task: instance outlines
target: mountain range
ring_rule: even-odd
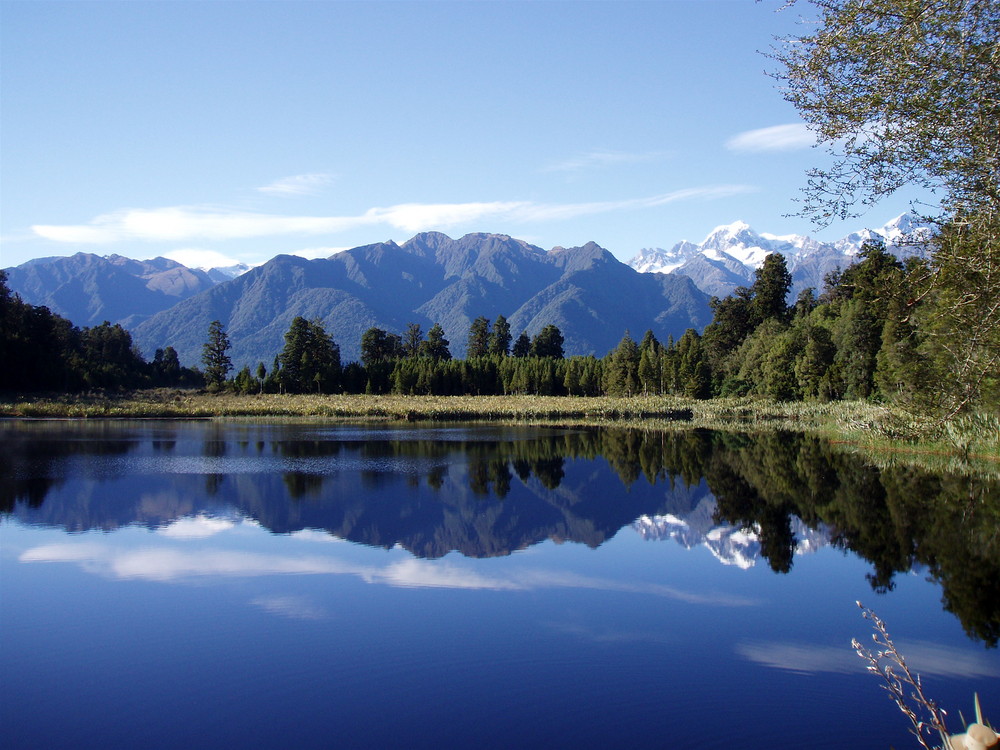
[[[603,355],[615,347],[626,329],[637,339],[649,328],[661,340],[682,335],[687,328],[701,329],[710,321],[709,296],[728,296],[737,286],[753,284],[754,271],[772,251],[785,255],[794,281],[790,299],[806,287],[822,288],[825,274],[853,263],[864,241],[879,238],[898,255],[922,253],[922,246],[905,241],[930,231],[911,215],[903,215],[876,231],[856,232],[834,243],[822,243],[803,236],[759,234],[742,221],[717,228],[700,244],[682,241],[669,250],[644,249],[626,265],[595,243],[547,251],[506,235],[477,233],[454,239],[435,231],[419,234],[401,245],[391,241],[349,249],[320,260],[282,254],[257,267],[191,269],[164,257],[139,262],[119,255],[101,256],[86,253],[34,260],[7,270],[9,288],[31,304],[44,305],[78,325],[93,326],[106,320],[126,327],[147,359],[156,349],[173,345],[185,365],[198,365],[208,326],[214,320],[221,320],[233,345],[231,356],[236,365],[270,362],[283,346],[283,336],[296,316],[320,321],[340,346],[344,361],[359,359],[361,333],[373,326],[401,334],[412,321],[427,331],[435,322],[442,325],[454,356],[465,356],[469,325],[477,316],[508,318],[514,337],[523,331],[533,335],[550,323],[561,328],[566,353]]]
[[[43,306],[81,326],[98,325],[105,320],[131,328],[142,320],[185,299],[215,286],[220,278],[200,269],[190,269],[177,262],[160,257],[142,262],[118,255],[103,257],[87,253],[78,253],[72,256],[36,259],[7,270],[9,287],[28,303]]]
[[[703,545],[722,564],[746,570],[755,566],[761,558],[761,541],[757,531],[714,521],[713,517],[717,504],[714,498],[709,495],[701,500],[690,512],[682,516],[672,514],[639,516],[630,526],[646,541],[672,540],[689,550]],[[829,545],[832,534],[824,525],[814,530],[796,517],[791,517],[790,528],[796,540],[794,555],[811,554]]]
[[[549,540],[599,547],[627,529],[648,541],[674,541],[689,550],[705,546],[721,564],[749,570],[763,557],[760,532],[715,520],[718,503],[706,478],[694,483],[634,481],[626,484],[605,460],[566,460],[557,453],[566,448],[559,433],[524,433],[513,442],[495,442],[486,431],[470,441],[467,435],[438,433],[434,439],[397,440],[394,431],[359,439],[357,433],[324,432],[324,440],[303,440],[297,432],[275,441],[239,443],[232,438],[217,459],[209,493],[204,475],[180,469],[200,456],[201,442],[189,438],[201,430],[166,426],[155,435],[123,440],[93,437],[62,449],[44,451],[34,431],[19,431],[5,436],[7,471],[0,474],[0,509],[22,524],[61,528],[74,533],[95,530],[109,532],[132,526],[169,533],[170,527],[212,522],[223,528],[250,520],[275,534],[324,533],[359,544],[388,549],[401,546],[417,557],[437,559],[456,551],[469,558],[505,556]],[[118,471],[114,493],[102,488],[102,482],[66,483],[64,450],[81,460],[96,477],[123,465],[138,466],[124,459],[146,449],[156,452],[158,471]],[[798,556],[830,545],[832,533],[823,523],[812,529],[793,515],[789,520]],[[333,460],[338,471],[317,471],[317,464]],[[376,455],[386,468],[374,473],[371,466]],[[23,468],[29,462],[37,473],[32,480]],[[142,444],[151,438],[159,448]]]
[[[127,325],[147,359],[158,348],[174,346],[183,364],[198,364],[210,322],[221,320],[232,343],[231,357],[235,364],[270,363],[283,346],[283,337],[296,315],[320,321],[338,344],[344,361],[359,359],[361,334],[373,325],[399,334],[413,321],[426,331],[437,322],[443,327],[453,356],[464,357],[469,326],[477,316],[508,318],[514,336],[525,330],[530,336],[552,323],[561,329],[567,354],[604,354],[616,345],[627,328],[639,337],[649,328],[660,338],[679,337],[688,327],[703,328],[711,319],[707,296],[685,276],[638,273],[595,244],[547,251],[502,234],[470,234],[456,240],[438,232],[419,234],[401,245],[391,241],[350,249],[324,259],[311,260],[284,254],[229,280],[214,284],[207,273],[191,271],[164,259],[135,263],[132,279],[122,279],[126,259],[82,255],[24,265],[10,271],[9,286],[29,303],[44,304],[78,324],[91,325],[105,319]],[[190,281],[169,288],[175,296],[169,300],[152,268],[162,267]]]
[[[825,276],[831,271],[842,270],[856,261],[863,244],[868,241],[882,241],[889,251],[901,258],[910,255],[924,256],[926,249],[924,242],[931,232],[931,227],[910,212],[895,218],[879,229],[854,232],[837,241],[824,243],[802,235],[776,235],[756,232],[743,221],[717,227],[699,244],[683,240],[667,250],[659,248],[643,249],[629,261],[629,265],[640,272],[684,275],[690,277],[703,292],[721,298],[729,295],[739,286],[749,286],[753,283],[755,270],[760,267],[767,255],[777,252],[784,256],[792,277],[790,300],[794,300],[800,291],[810,287],[822,291]]]

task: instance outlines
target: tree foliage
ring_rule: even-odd
[[[521,358],[529,356],[531,352],[531,341],[526,331],[522,331],[513,346],[511,353],[512,356],[516,358]]]
[[[406,357],[419,357],[421,344],[424,337],[420,324],[412,322],[408,324],[406,331],[403,333],[402,342],[403,350]]]
[[[502,356],[507,356],[510,350],[512,338],[510,326],[506,318],[502,315],[498,315],[494,323],[489,336],[488,348],[491,355]]]
[[[482,316],[478,316],[472,323],[469,330],[467,346],[467,357],[471,358],[485,356],[489,353],[490,330],[490,323],[488,319]]]
[[[371,327],[363,333],[361,340],[361,361],[367,368],[378,363],[390,362],[403,355],[403,345],[401,336],[390,333],[378,327]]]
[[[421,354],[434,360],[443,361],[451,360],[452,356],[449,347],[449,342],[445,337],[443,328],[437,322],[428,332],[425,340],[422,344]]]
[[[937,397],[920,399],[921,405],[946,419],[963,410],[996,402],[1000,382],[1000,239],[1000,5],[994,0],[811,0],[820,16],[813,32],[787,41],[774,51],[784,94],[834,157],[833,165],[809,171],[802,212],[820,226],[849,215],[910,184],[930,189],[940,197],[934,218],[940,231],[924,240],[932,253],[928,263],[907,269],[911,295],[895,314],[904,325],[893,330],[898,353],[915,346],[930,363],[925,373],[936,386]],[[897,373],[882,383],[895,382],[898,394],[906,392]],[[868,313],[880,316],[865,299]],[[857,369],[846,372],[849,380],[857,375]]]
[[[993,213],[1000,204],[1000,6],[993,0],[811,0],[820,15],[812,33],[788,40],[773,53],[783,68],[776,74],[784,94],[836,159],[832,167],[812,169],[805,193],[804,212],[820,225],[851,215],[856,204],[868,205],[906,185],[915,184],[944,191],[944,209],[955,214],[979,213],[989,204]]]
[[[559,328],[552,323],[543,327],[536,336],[532,338],[530,352],[532,356],[542,358],[563,358],[564,354],[563,346],[564,342],[564,338]]]
[[[221,322],[216,320],[210,324],[206,340],[203,346],[202,358],[205,380],[208,387],[217,389],[222,387],[232,367],[232,362],[228,354],[231,344]]]
[[[105,322],[100,325],[81,329],[46,308],[28,304],[8,289],[6,272],[0,270],[0,359],[5,365],[0,371],[0,390],[29,392],[48,391],[72,392],[87,389],[119,389],[145,386],[193,385],[201,383],[201,376],[196,371],[181,367],[174,349],[170,347],[157,351],[152,363],[147,363],[133,345],[131,334],[120,325]]]
[[[278,357],[280,368],[276,376],[284,390],[293,393],[318,392],[329,393],[339,389],[341,370],[340,349],[318,321],[310,322],[300,316],[294,319],[284,337],[285,345]],[[249,378],[249,366],[245,371]]]

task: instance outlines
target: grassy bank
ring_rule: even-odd
[[[278,395],[268,394],[242,396],[186,390],[158,389],[120,395],[90,394],[6,399],[0,402],[0,417],[27,418],[247,418],[255,419],[305,417],[345,420],[416,421],[496,421],[530,423],[611,423],[659,428],[698,427],[735,430],[760,429],[792,429],[822,433],[830,437],[886,451],[903,450],[1000,458],[1000,416],[969,416],[942,427],[881,406],[863,402],[805,403],[742,398],[701,401],[672,396],[620,398],[605,397],[465,396]]]

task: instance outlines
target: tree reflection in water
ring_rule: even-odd
[[[642,515],[690,513],[691,494],[673,490],[704,485],[715,499],[715,522],[754,530],[769,566],[779,574],[791,571],[797,542],[792,521],[796,517],[812,528],[830,528],[834,545],[863,557],[873,567],[867,577],[875,591],[891,591],[896,575],[921,565],[942,587],[944,606],[958,616],[969,635],[995,646],[1000,635],[1000,482],[988,472],[934,470],[900,463],[880,465],[822,439],[795,433],[735,434],[699,430],[671,432],[620,428],[534,430],[529,434],[492,427],[486,436],[469,427],[435,428],[432,437],[394,427],[368,439],[356,429],[348,439],[329,427],[286,431],[282,425],[241,426],[205,425],[194,443],[183,441],[195,427],[97,424],[75,430],[6,425],[2,430],[5,449],[0,456],[0,511],[26,522],[50,524],[74,531],[137,524],[158,527],[186,514],[230,509],[279,534],[312,527],[358,543],[388,547],[402,545],[419,557],[439,557],[455,550],[472,557],[504,555],[550,538],[598,546]],[[124,457],[147,455],[164,460],[181,460],[186,450],[189,457],[217,461],[212,471],[158,474],[132,467]],[[90,483],[65,497],[55,491],[61,484],[86,479]],[[266,468],[247,472],[229,461],[244,460]],[[116,492],[99,491],[100,482],[117,481]]]

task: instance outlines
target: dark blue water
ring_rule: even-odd
[[[1000,715],[1000,656],[994,646],[1000,627],[1000,577],[995,554],[997,483],[985,477],[876,466],[817,440],[795,435],[745,436],[474,426],[402,428],[285,424],[132,422],[6,424],[0,461],[0,663],[3,746],[20,748],[742,747],[765,748],[915,747],[905,721],[850,647],[851,637],[870,637],[854,603],[858,598],[881,614],[928,690],[953,716],[970,715],[975,690],[988,717]]]

